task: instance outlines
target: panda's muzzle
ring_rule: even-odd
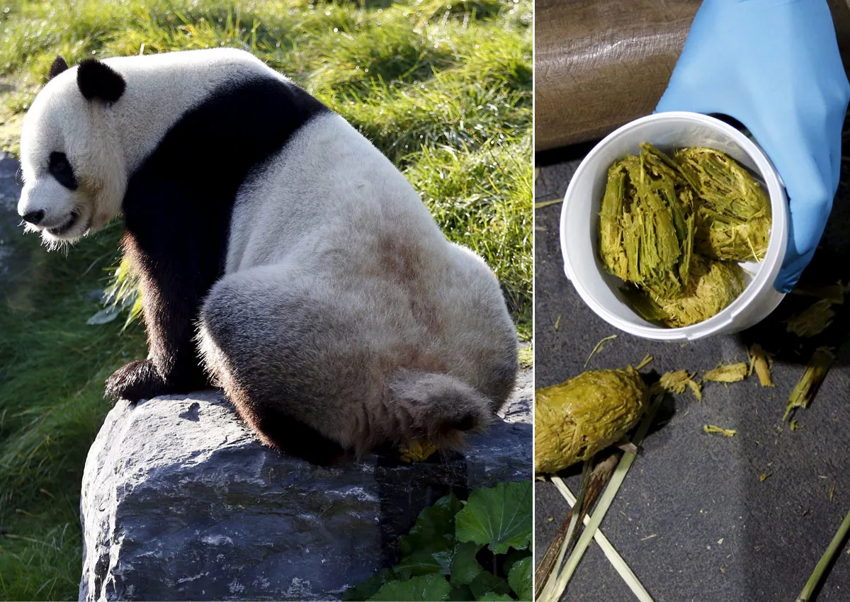
[[[58,237],[68,233],[76,225],[80,218],[80,212],[74,209],[67,220],[63,223],[56,227],[46,229],[50,234]]]
[[[44,219],[45,213],[43,210],[38,210],[36,211],[31,211],[22,216],[23,220],[33,225],[37,225]]]

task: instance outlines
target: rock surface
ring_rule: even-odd
[[[18,162],[10,158],[4,153],[0,152],[0,280],[4,280],[9,276],[12,252],[8,243],[13,236],[19,236],[24,229],[18,225],[22,222],[16,209],[21,190],[21,186],[17,174],[20,166]],[[3,289],[3,282],[0,282],[0,289]]]
[[[373,455],[332,468],[322,468],[263,449],[221,395],[213,391],[157,398],[134,406],[122,401],[110,412],[88,455],[82,486],[81,513],[85,543],[80,599],[287,599],[306,600],[339,598],[345,589],[395,561],[397,537],[410,529],[421,509],[449,491],[462,494],[471,488],[496,485],[497,481],[531,479],[532,436],[530,410],[531,372],[524,372],[514,397],[503,413],[508,421],[499,421],[487,432],[473,437],[464,452],[438,455],[423,463],[405,464],[388,455]]]

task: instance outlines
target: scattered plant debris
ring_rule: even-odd
[[[835,359],[833,349],[828,347],[820,347],[814,353],[801,378],[790,395],[783,418],[783,422],[798,408],[807,408],[816,395]]]
[[[848,512],[824,554],[816,566],[812,574],[801,593],[798,597],[796,602],[809,602],[812,598],[813,594],[820,582],[825,571],[832,561],[835,555],[842,546],[850,529],[850,512]]]
[[[793,316],[786,321],[786,331],[794,334],[802,338],[809,338],[817,335],[824,331],[832,322],[836,312],[831,307],[834,301],[827,299],[820,299],[804,310]]]
[[[553,205],[558,204],[563,202],[563,198],[559,198],[546,201],[536,202],[534,206],[535,209],[539,209],[547,207]]]
[[[748,349],[749,361],[749,367],[748,376],[755,371],[762,387],[774,387],[771,376],[772,360],[772,356],[764,351],[759,343],[755,343]]]
[[[607,342],[617,338],[618,334],[614,334],[600,340],[595,346],[589,355],[585,363],[584,364],[585,369],[592,358],[596,353],[601,352],[604,348]],[[641,368],[635,368],[639,370]]]
[[[640,363],[636,366],[635,367],[636,370],[641,370],[654,360],[654,357],[650,355],[646,355]]]
[[[702,381],[709,381],[727,383],[738,382],[743,380],[747,377],[749,370],[748,363],[740,363],[725,365],[722,364],[705,374]]]
[[[705,433],[712,434],[719,434],[728,437],[732,437],[737,434],[737,430],[725,429],[712,425],[704,425],[703,429]]]
[[[658,383],[658,387],[668,392],[679,394],[683,393],[689,387],[698,401],[702,401],[701,385],[693,380],[686,370],[683,369],[675,372],[669,372],[662,375]]]
[[[431,441],[418,439],[399,445],[399,450],[401,453],[400,459],[404,462],[408,463],[424,461],[438,450]]]

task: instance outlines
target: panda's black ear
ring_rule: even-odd
[[[108,102],[115,102],[120,98],[126,87],[124,77],[104,63],[95,59],[85,59],[79,64],[77,75],[77,81],[80,91],[87,100],[98,99]]]
[[[52,79],[61,73],[67,70],[68,66],[65,60],[62,56],[59,55],[58,54],[51,65],[48,75],[48,81]]]

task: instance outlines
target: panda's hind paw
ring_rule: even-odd
[[[140,360],[128,364],[119,369],[107,379],[105,390],[106,395],[116,401],[125,399],[134,403],[142,399],[148,399],[172,392],[149,360]]]

